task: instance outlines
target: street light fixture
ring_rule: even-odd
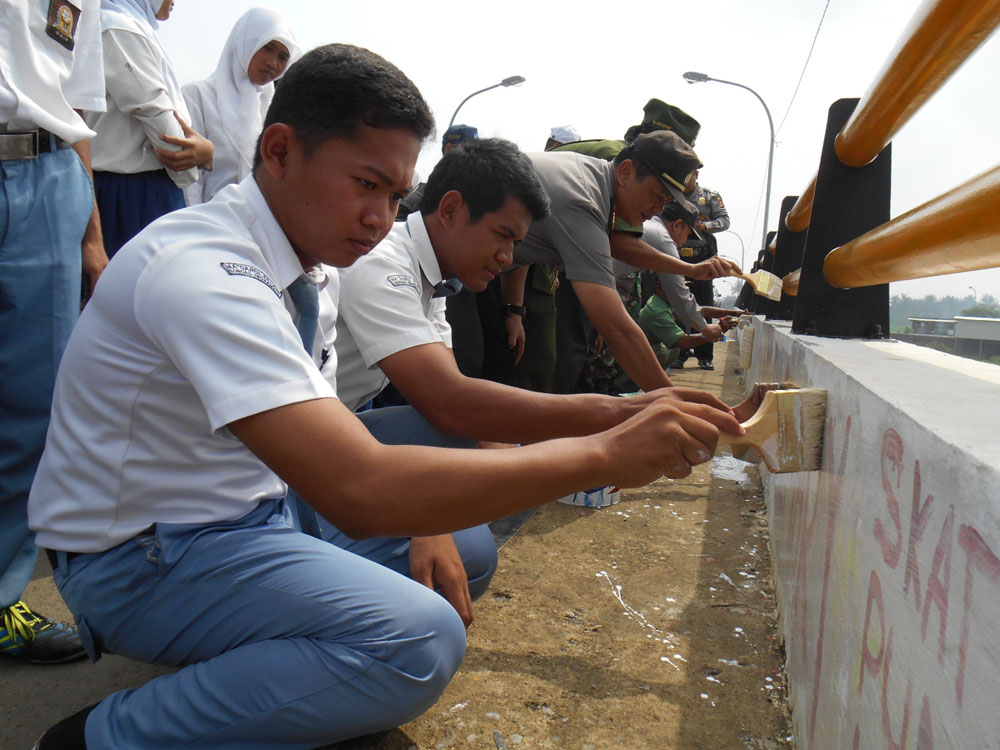
[[[739,240],[741,248],[741,258],[740,267],[744,269],[745,257],[745,245],[743,240],[740,234],[731,229],[727,229],[723,232],[727,232],[733,235]]]
[[[473,97],[479,94],[497,87],[509,87],[519,85],[527,80],[522,76],[516,75],[504,79],[500,82],[479,90],[472,93],[463,99],[454,112],[449,123],[449,128],[453,125],[459,111],[466,102]]]
[[[731,81],[711,77],[703,73],[690,71],[683,74],[683,79],[690,84],[708,82],[717,82],[742,88],[753,94],[763,106],[767,116],[770,130],[769,157],[767,173],[765,200],[764,222],[761,247],[767,247],[768,222],[775,140],[775,135],[772,116],[766,104],[761,96],[751,88],[745,85]]]
[[[975,288],[970,285],[968,288],[973,292],[974,302],[974,304],[977,304],[978,302],[977,294]]]

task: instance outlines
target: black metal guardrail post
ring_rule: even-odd
[[[823,274],[823,261],[830,251],[888,221],[890,217],[891,165],[891,145],[886,147],[871,163],[862,167],[849,167],[841,163],[834,150],[834,140],[857,105],[859,99],[840,99],[830,107],[822,154],[819,167],[811,222],[806,237],[799,288],[792,319],[792,332],[847,338],[882,338],[889,333],[889,284],[853,289],[837,289],[828,283]]]
[[[799,196],[787,196],[782,200],[777,233],[776,250],[771,272],[782,278],[802,266],[804,248],[808,229],[800,232],[792,232],[785,224],[785,217],[797,200]],[[796,301],[796,296],[783,294],[779,301],[767,300],[765,304],[766,317],[770,320],[791,320]]]
[[[764,311],[763,304],[766,298],[756,295],[753,287],[748,282],[744,282],[743,286],[737,298],[736,306],[752,313],[760,313]],[[757,257],[750,270],[751,273],[760,269],[769,270],[773,259],[767,249],[774,237],[775,231],[767,233],[765,247],[759,251]]]

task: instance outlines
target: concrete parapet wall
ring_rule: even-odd
[[[1000,434],[1000,368],[900,342],[844,340],[792,335],[787,324],[755,319],[748,383],[780,381],[829,390],[822,472],[765,476],[776,588],[784,638],[797,747],[801,750],[835,750],[876,748],[926,750],[1000,748]]]

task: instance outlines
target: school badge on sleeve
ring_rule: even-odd
[[[46,31],[49,36],[68,50],[73,51],[75,44],[75,36],[81,11],[77,6],[67,0],[50,0]]]

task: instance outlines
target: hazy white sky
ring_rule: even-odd
[[[760,245],[769,132],[763,107],[748,91],[718,83],[686,84],[680,75],[690,69],[750,86],[766,100],[777,128],[784,117],[826,0],[716,0],[710,3],[634,2],[624,5],[615,29],[606,5],[509,1],[502,5],[481,3],[318,0],[209,0],[177,0],[172,18],[161,26],[161,37],[174,56],[181,82],[204,78],[213,70],[232,23],[247,7],[269,4],[289,14],[304,49],[335,41],[366,46],[398,65],[418,85],[434,111],[442,132],[464,96],[517,73],[528,80],[519,87],[493,89],[465,103],[457,120],[478,126],[481,135],[508,137],[527,151],[541,150],[552,126],[573,123],[585,138],[617,138],[642,118],[642,105],[654,96],[684,108],[703,124],[696,148],[703,161],[702,184],[721,191],[732,218],[732,231],[719,235],[720,252],[739,259],[743,242],[747,266]],[[777,138],[769,227],[775,229],[782,197],[799,194],[816,172],[828,106],[836,99],[863,95],[918,7],[919,0],[831,0],[805,79]],[[892,216],[915,207],[1000,163],[1000,97],[1000,43],[995,34],[894,139]],[[991,294],[1000,299],[1000,269],[893,284],[892,293],[969,296]],[[440,155],[439,142],[426,145],[417,168],[426,176]]]

